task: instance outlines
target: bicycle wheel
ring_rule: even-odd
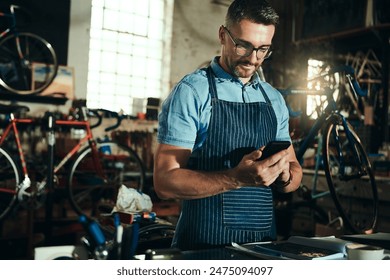
[[[44,39],[32,33],[13,33],[5,37],[0,43],[0,85],[10,92],[20,94],[33,94],[40,93],[51,84],[57,73],[58,67],[57,56],[52,46]]]
[[[18,186],[20,182],[20,174],[18,169],[15,163],[9,154],[4,149],[0,148],[0,220],[5,218],[9,214],[13,207],[16,203],[17,199],[17,192]]]
[[[344,128],[342,117],[332,117],[327,124],[324,135],[324,140],[323,148],[325,172],[329,188],[336,207],[346,226],[354,233],[372,233],[375,229],[377,223],[378,209],[378,194],[375,180],[369,160],[359,138],[353,130],[350,124],[346,123]],[[347,131],[351,132],[347,136]]]
[[[69,199],[75,211],[88,217],[96,217],[103,209],[110,211],[115,205],[119,188],[123,185],[142,191],[145,179],[145,168],[139,156],[129,147],[110,141],[97,143],[98,157],[104,173],[104,178],[100,176],[92,157],[91,147],[87,147],[81,151],[71,167],[68,186]]]

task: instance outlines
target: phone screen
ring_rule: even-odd
[[[272,141],[268,143],[264,149],[262,155],[259,159],[259,160],[263,160],[276,153],[288,148],[291,144],[289,141]]]

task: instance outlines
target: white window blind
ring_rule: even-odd
[[[87,92],[87,106],[91,108],[102,108],[115,111],[123,110],[124,113],[135,115],[139,112],[145,112],[146,101],[148,97],[159,98],[166,95],[169,90],[170,52],[173,5],[173,0],[92,0],[92,7]]]

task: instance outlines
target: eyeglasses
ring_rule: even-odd
[[[265,59],[269,58],[272,53],[271,49],[271,46],[261,46],[257,48],[254,48],[253,45],[249,44],[245,45],[236,43],[235,39],[232,36],[229,30],[224,26],[222,26],[229,36],[235,46],[235,51],[237,55],[241,56],[246,57],[250,56],[253,52],[254,51],[256,51],[256,55],[257,59]]]

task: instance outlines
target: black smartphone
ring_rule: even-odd
[[[257,160],[263,160],[276,153],[288,148],[291,144],[289,141],[270,141],[265,147],[262,153],[262,156]]]

